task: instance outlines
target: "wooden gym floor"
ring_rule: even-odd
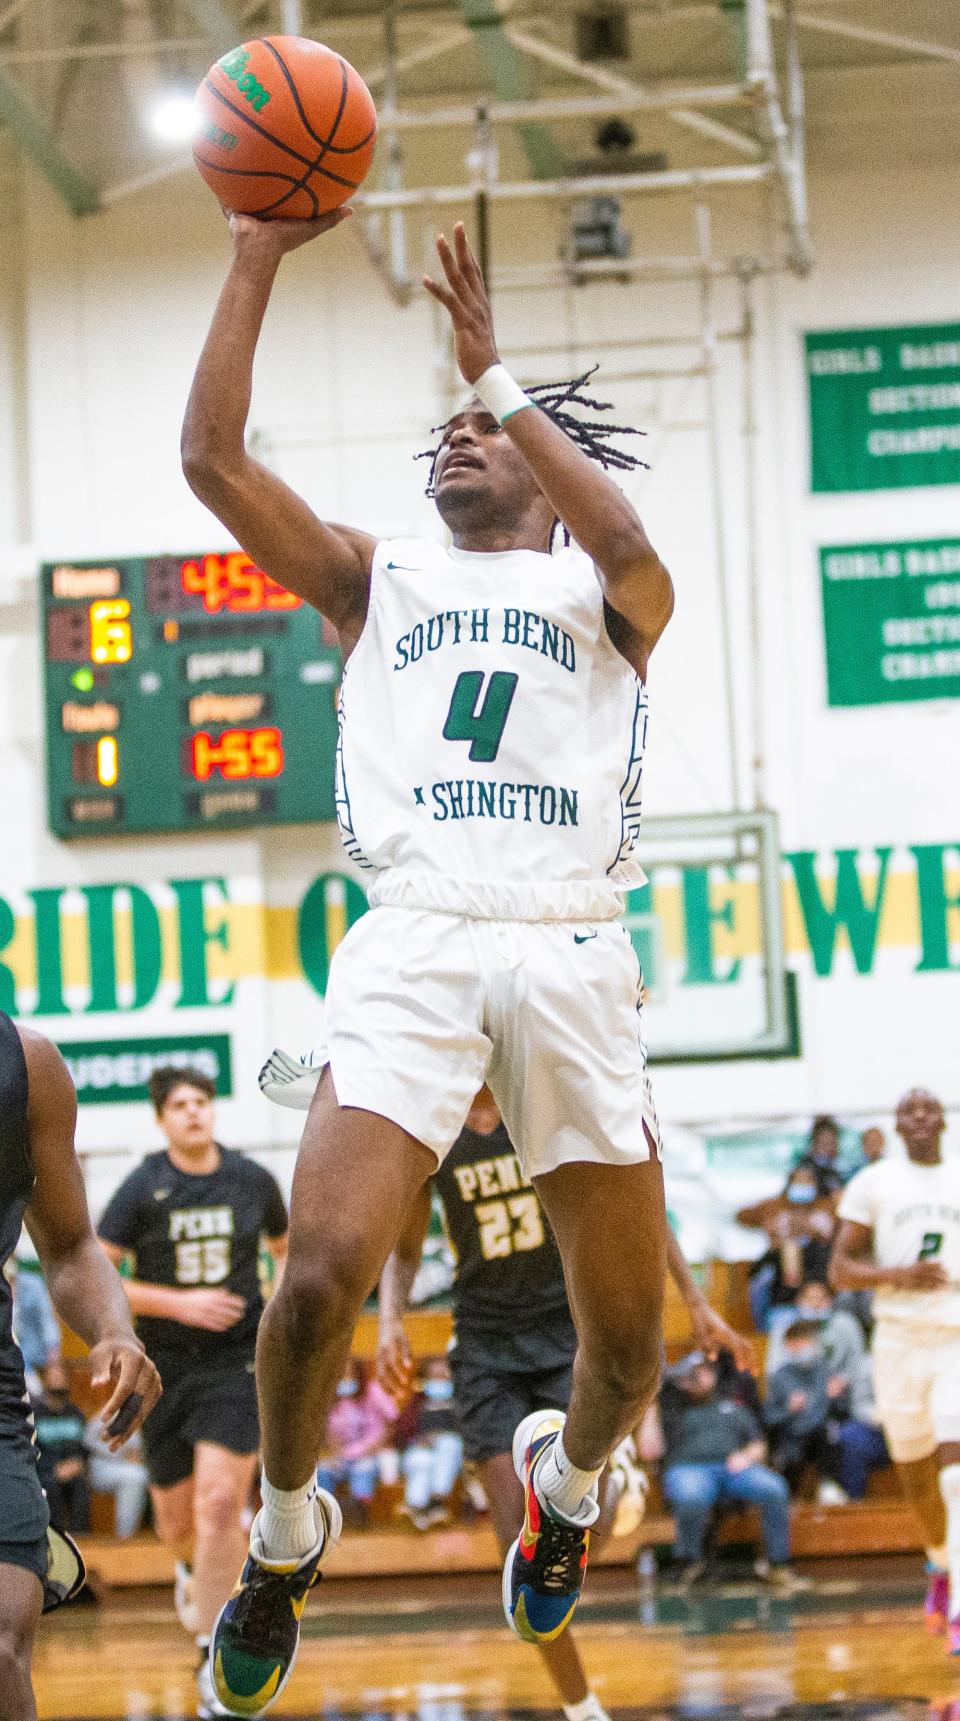
[[[641,1585],[629,1570],[595,1571],[578,1615],[578,1633],[595,1688],[616,1721],[742,1721],[960,1721],[960,1663],[947,1659],[942,1640],[923,1635],[920,1561],[914,1558],[815,1563],[815,1588],[789,1602],[776,1599],[731,1568],[721,1580],[684,1598],[667,1583]],[[330,1718],[361,1717],[371,1721],[504,1721],[534,1711],[557,1711],[536,1654],[506,1632],[492,1576],[353,1581],[328,1585],[308,1607],[298,1668],[276,1714]],[[146,1589],[115,1593],[97,1606],[73,1607],[43,1623],[34,1671],[41,1721],[102,1717],[117,1721],[177,1720],[194,1715],[193,1650],[174,1620],[168,1590]]]

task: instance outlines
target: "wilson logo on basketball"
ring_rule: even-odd
[[[235,84],[239,93],[259,114],[271,99],[270,92],[263,86],[252,72],[246,70],[250,59],[250,53],[243,49],[233,51],[218,62],[219,68],[229,80]]]

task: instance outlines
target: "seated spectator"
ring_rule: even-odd
[[[812,1124],[807,1149],[796,1165],[812,1167],[817,1174],[822,1192],[833,1195],[842,1188],[846,1180],[840,1168],[841,1130],[834,1118],[824,1115],[816,1118]]]
[[[793,1169],[783,1193],[741,1210],[735,1215],[740,1224],[765,1230],[771,1246],[751,1270],[750,1295],[751,1308],[758,1330],[768,1331],[772,1310],[792,1305],[803,1283],[814,1279],[825,1282],[836,1224],[834,1201],[815,1166],[803,1162]]]
[[[844,1378],[848,1385],[853,1381],[866,1353],[864,1332],[860,1322],[849,1310],[838,1305],[826,1282],[811,1280],[802,1285],[793,1306],[793,1319],[816,1324],[819,1347],[833,1374]],[[785,1359],[784,1330],[773,1330],[767,1348],[767,1373],[770,1377]]]
[[[756,1570],[780,1591],[789,1593],[806,1585],[790,1567],[789,1492],[785,1481],[764,1463],[765,1443],[756,1420],[745,1407],[718,1391],[716,1368],[696,1351],[669,1373],[678,1391],[672,1407],[669,1403],[663,1409],[664,1460],[663,1487],[676,1521],[675,1556],[680,1563],[686,1587],[703,1573],[705,1539],[712,1513],[719,1502],[735,1501],[759,1507],[767,1561],[757,1563]]]
[[[117,1538],[123,1540],[131,1538],[142,1525],[148,1493],[148,1473],[142,1461],[140,1436],[136,1433],[119,1452],[112,1452],[99,1418],[92,1418],[85,1429],[84,1443],[88,1458],[88,1481],[92,1492],[112,1494],[114,1502],[114,1527]]]
[[[812,1465],[819,1476],[817,1500],[824,1504],[838,1503],[842,1498],[838,1482],[837,1420],[846,1414],[849,1404],[849,1381],[831,1369],[819,1342],[819,1322],[797,1319],[783,1333],[784,1360],[769,1377],[764,1421],[771,1434],[772,1463],[794,1489],[805,1466]]]
[[[841,1422],[838,1433],[840,1486],[849,1500],[859,1500],[865,1498],[871,1473],[875,1469],[888,1467],[891,1462],[882,1429],[878,1426],[874,1399],[872,1358],[865,1352],[851,1379],[849,1417]]]
[[[412,1438],[402,1455],[401,1465],[405,1483],[404,1500],[400,1508],[421,1531],[450,1521],[449,1501],[463,1467],[463,1442],[458,1429],[452,1376],[446,1358],[436,1358],[426,1363],[421,1393],[412,1405]]]
[[[344,1482],[360,1522],[366,1522],[369,1507],[376,1493],[379,1476],[379,1454],[388,1443],[391,1427],[397,1416],[397,1409],[390,1397],[374,1379],[366,1381],[363,1370],[357,1359],[351,1357],[337,1389],[337,1400],[329,1416],[327,1428],[328,1453],[321,1458],[317,1471],[318,1484],[332,1493]]]
[[[38,1464],[41,1483],[46,1493],[53,1527],[68,1532],[86,1532],[89,1528],[89,1490],[84,1439],[86,1423],[83,1413],[71,1399],[67,1374],[61,1361],[47,1363],[42,1375],[43,1390],[32,1402],[38,1446]]]

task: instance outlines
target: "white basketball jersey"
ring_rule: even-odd
[[[378,543],[374,556],[369,610],[363,633],[346,666],[341,698],[337,785],[338,815],[346,850],[358,865],[384,873],[390,868],[504,885],[527,882],[606,881],[623,888],[644,879],[632,852],[637,837],[647,716],[646,690],[607,636],[601,590],[590,558],[575,548],[551,555],[525,550],[491,553],[464,552],[428,541],[401,539]]]
[[[876,1319],[921,1327],[960,1329],[960,1164],[955,1158],[930,1167],[899,1159],[881,1161],[856,1174],[844,1190],[838,1208],[839,1217],[872,1228],[874,1260],[882,1267],[907,1266],[925,1258],[941,1264],[951,1279],[950,1287],[926,1292],[881,1287],[875,1294]]]

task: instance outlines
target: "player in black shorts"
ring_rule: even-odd
[[[511,1450],[516,1427],[530,1412],[569,1405],[577,1343],[559,1252],[537,1194],[525,1178],[489,1090],[483,1088],[476,1099],[460,1137],[433,1176],[456,1265],[454,1293],[455,1344],[450,1356],[460,1428],[467,1458],[479,1465],[495,1531],[505,1553],[520,1533],[524,1514],[523,1492],[514,1469]],[[387,1389],[402,1395],[413,1369],[402,1318],[419,1264],[430,1213],[429,1185],[417,1202],[381,1280],[378,1372]],[[606,1721],[605,1712],[589,1686],[571,1628],[539,1647],[569,1721]],[[668,1247],[668,1267],[687,1305],[698,1345],[711,1354],[730,1347],[741,1364],[751,1362],[750,1341],[735,1333],[702,1296],[672,1235]],[[601,1495],[601,1515],[590,1536],[594,1544],[609,1531],[621,1489],[609,1485]]]
[[[212,1623],[231,1589],[247,1545],[240,1517],[249,1497],[260,1443],[253,1356],[263,1303],[258,1265],[262,1242],[279,1261],[286,1252],[287,1211],[274,1176],[249,1157],[222,1147],[214,1138],[214,1086],[198,1069],[156,1069],[149,1085],[157,1117],[169,1146],[147,1157],[117,1189],[97,1226],[102,1244],[114,1262],[133,1255],[135,1277],[125,1284],[144,1344],[164,1380],[164,1398],[143,1429],[157,1534],[177,1555],[177,1610],[204,1653]],[[201,1713],[217,1713],[203,1660],[198,1675]]]
[[[160,1381],[133,1330],[121,1281],[96,1244],[89,1218],[81,1172],[74,1149],[76,1097],[64,1060],[52,1044],[37,1033],[17,1028],[8,1016],[0,1012],[0,1661],[3,1673],[0,1708],[5,1721],[36,1721],[30,1666],[33,1641],[42,1610],[54,1605],[82,1581],[82,1565],[66,1542],[49,1529],[49,1513],[40,1484],[22,1357],[12,1335],[12,1291],[2,1272],[19,1239],[24,1220],[36,1246],[54,1305],[66,1324],[91,1346],[92,1383],[110,1391],[102,1413],[111,1448],[116,1450],[140,1424],[159,1398]]]

